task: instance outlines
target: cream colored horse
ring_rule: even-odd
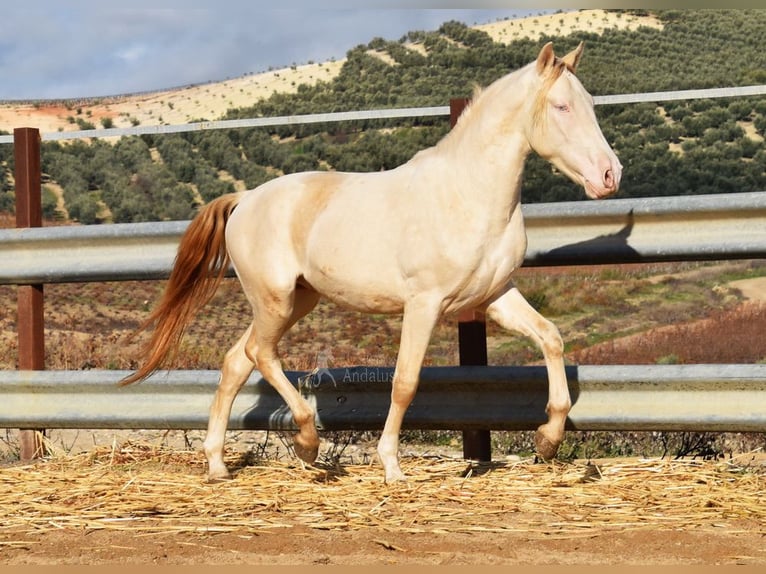
[[[284,398],[299,429],[293,440],[296,454],[308,463],[314,461],[319,450],[314,411],[283,373],[277,351],[279,339],[324,296],[343,306],[370,313],[403,313],[400,347],[394,374],[390,408],[377,450],[388,482],[404,479],[398,460],[399,433],[403,417],[416,392],[421,367],[434,326],[442,315],[468,309],[479,309],[503,327],[529,336],[543,351],[549,377],[548,421],[536,432],[536,447],[542,458],[554,457],[564,434],[565,421],[571,405],[563,362],[563,343],[557,328],[529,306],[512,282],[512,273],[522,264],[527,244],[520,202],[520,184],[526,156],[533,150],[598,199],[617,191],[622,167],[602,134],[594,114],[592,98],[574,74],[583,46],[558,59],[547,43],[534,62],[502,78],[477,94],[453,130],[434,147],[422,151],[394,170],[372,173],[308,172],[280,177],[249,191],[219,197],[203,208],[185,232],[165,294],[144,327],[155,325],[145,364],[124,383],[139,381],[166,364],[191,318],[212,296],[231,261],[253,310],[253,321],[241,338],[226,354],[204,444],[211,481],[230,477],[223,459],[225,432],[235,396],[256,367]]]

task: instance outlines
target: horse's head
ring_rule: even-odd
[[[592,198],[604,198],[616,192],[620,182],[622,167],[618,159],[604,137],[595,116],[592,98],[574,74],[584,48],[582,43],[573,51],[560,59],[554,55],[552,44],[548,43],[542,48],[534,65],[530,66],[530,73],[535,75],[534,81],[539,85],[531,116],[527,126],[527,138],[532,149],[577,183],[582,184],[587,195]]]

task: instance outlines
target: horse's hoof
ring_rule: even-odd
[[[319,447],[318,445],[309,446],[301,445],[296,437],[293,445],[296,456],[305,462],[309,464],[313,463],[317,459]]]
[[[217,484],[231,481],[233,478],[231,474],[227,472],[225,475],[219,475],[213,476],[209,475],[207,478],[207,484]]]
[[[550,460],[555,459],[558,449],[560,443],[555,443],[549,440],[542,432],[538,430],[535,435],[536,454],[544,460]]]
[[[407,477],[400,471],[398,471],[394,473],[387,473],[385,479],[385,483],[389,485],[396,484],[407,484]]]
[[[405,483],[407,479],[406,475],[402,471],[398,464],[385,468],[385,483],[388,484]]]

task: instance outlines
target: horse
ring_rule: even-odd
[[[283,335],[324,297],[344,307],[363,312],[402,315],[400,342],[394,371],[390,405],[376,450],[388,483],[406,479],[399,465],[399,436],[403,417],[416,392],[422,365],[433,328],[442,316],[472,309],[484,314],[505,329],[526,335],[542,350],[548,375],[547,421],[536,430],[535,443],[539,457],[553,459],[564,436],[565,423],[571,404],[564,367],[562,339],[557,327],[528,304],[511,278],[523,261],[527,244],[520,200],[520,186],[525,159],[532,150],[598,200],[618,191],[622,167],[598,125],[592,99],[575,74],[584,44],[559,58],[547,42],[535,60],[478,90],[453,129],[434,146],[417,152],[409,161],[391,170],[366,173],[315,171],[283,175],[250,190],[223,195],[201,208],[181,237],[174,265],[161,298],[139,330],[154,328],[141,356],[143,364],[121,383],[138,382],[168,364],[193,316],[211,299],[231,264],[252,307],[253,320],[225,355],[203,445],[210,482],[232,478],[223,460],[225,435],[234,399],[254,369],[258,369],[289,406],[297,431],[292,440],[296,456],[310,464],[318,457],[319,440],[313,409],[286,377],[279,358],[278,343]]]

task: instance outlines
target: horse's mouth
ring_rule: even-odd
[[[607,187],[603,185],[596,185],[584,178],[583,188],[584,187],[586,195],[592,199],[602,199],[608,197],[617,191],[617,187],[613,186]]]

